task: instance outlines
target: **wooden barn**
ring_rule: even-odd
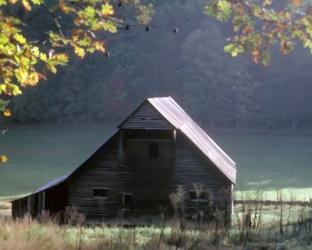
[[[148,98],[119,125],[118,129],[103,145],[72,173],[51,181],[28,196],[12,201],[12,216],[16,218],[25,216],[27,214],[36,217],[44,210],[52,214],[62,211],[68,206],[74,206],[89,219],[113,218],[122,213],[126,216],[159,215],[161,207],[172,211],[169,195],[177,191],[177,187],[183,187],[184,193],[183,205],[186,214],[191,214],[199,204],[203,207],[211,203],[215,208],[232,211],[232,192],[236,179],[236,164],[192,119],[171,97]]]

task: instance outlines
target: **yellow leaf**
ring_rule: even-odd
[[[263,6],[266,6],[271,5],[273,0],[264,0],[263,2]]]
[[[45,61],[47,60],[47,58],[46,54],[42,53],[40,53],[39,56],[40,60]]]
[[[18,68],[14,70],[15,75],[18,81],[23,84],[27,80],[29,72],[28,74],[28,71],[24,68]]]
[[[102,9],[101,11],[102,15],[106,16],[111,15],[115,14],[114,13],[114,11],[113,6],[106,2],[106,3],[102,5]]]
[[[27,1],[29,0],[22,0],[22,3],[24,7],[27,11],[30,11],[31,10],[31,6],[29,2]]]
[[[40,52],[38,47],[36,46],[34,46],[31,50],[34,56],[37,57],[40,55]]]
[[[48,64],[48,68],[52,73],[56,74],[57,73],[57,69],[54,65],[50,64]]]
[[[8,157],[4,155],[0,155],[0,162],[2,163],[6,163],[8,161]]]
[[[21,44],[25,44],[26,42],[26,41],[25,37],[21,34],[16,33],[15,35],[14,33],[14,39]]]
[[[96,50],[97,50],[104,53],[106,50],[104,46],[104,43],[102,42],[95,42],[94,45]]]
[[[5,94],[10,96],[14,95],[14,96],[22,94],[22,92],[19,87],[19,86],[14,84],[8,83],[4,84],[0,84],[0,93],[4,92]]]
[[[60,0],[59,5],[60,9],[66,14],[71,13],[69,12],[74,12],[75,10],[75,8],[70,7],[67,5],[66,4],[64,0]]]
[[[58,64],[62,65],[66,65],[68,63],[68,59],[69,60],[67,55],[63,53],[60,53],[55,55],[55,59],[56,59]]]
[[[39,83],[39,76],[37,72],[33,72],[29,74],[27,80],[25,82],[26,85],[34,86],[37,85],[38,81]]]
[[[104,22],[103,26],[104,30],[112,33],[116,33],[117,32],[117,28],[115,24],[114,23],[110,21],[105,21],[107,22]]]
[[[74,45],[74,50],[75,54],[81,58],[84,58],[85,56],[85,50],[82,48],[78,46]]]
[[[11,116],[11,110],[7,108],[6,108],[3,113],[4,116],[9,117]]]
[[[72,38],[73,41],[76,42],[77,42],[78,38],[79,40],[79,35],[73,35]]]

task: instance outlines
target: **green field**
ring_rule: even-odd
[[[51,179],[68,173],[77,167],[81,163],[104,142],[113,131],[113,126],[98,125],[98,126],[76,128],[55,126],[35,126],[11,127],[5,135],[0,137],[0,152],[8,155],[10,159],[8,163],[0,166],[0,196],[10,196],[30,192]],[[232,133],[227,132],[214,132],[212,136],[238,164],[238,180],[237,189],[252,190],[259,189],[266,190],[274,195],[276,189],[283,188],[290,190],[305,199],[312,197],[312,135],[279,135],[259,133]]]

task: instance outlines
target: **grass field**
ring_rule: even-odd
[[[52,178],[69,173],[78,166],[107,139],[113,130],[113,126],[98,125],[100,126],[74,128],[70,127],[50,126],[51,127],[35,126],[11,127],[5,135],[0,137],[0,152],[8,155],[10,159],[8,163],[0,166],[0,196],[11,196],[31,192]],[[294,195],[301,199],[309,199],[312,195],[311,171],[312,165],[312,135],[283,135],[218,132],[212,132],[212,136],[238,164],[238,183],[235,189],[253,190],[260,189],[264,191],[268,197],[275,197],[277,189],[281,188],[290,195]]]
[[[108,225],[104,223],[95,225],[91,227],[83,223],[76,224],[72,215],[68,224],[58,225],[52,217],[42,217],[37,220],[27,218],[16,220],[0,216],[0,250],[31,250],[35,249],[50,250],[70,249],[74,250],[125,249],[133,250],[144,249],[148,250],[183,249],[245,249],[282,249],[286,250],[305,249],[311,249],[312,225],[311,214],[309,210],[302,211],[294,207],[280,207],[274,208],[260,209],[255,206],[241,207],[233,219],[234,221],[231,227],[225,226],[222,221],[222,214],[216,217],[216,221],[205,223],[194,220],[185,220],[179,215],[169,218],[159,219],[155,224],[148,226],[125,227],[120,225],[126,225],[124,219],[118,217],[115,223]],[[248,209],[252,209],[251,217],[246,217]]]

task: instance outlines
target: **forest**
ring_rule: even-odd
[[[36,88],[24,88],[23,95],[14,97],[11,103],[12,115],[7,121],[18,123],[56,123],[60,124],[71,123],[77,124],[119,121],[147,97],[158,96],[173,96],[202,125],[217,128],[247,128],[296,131],[297,130],[308,130],[312,124],[311,115],[312,105],[310,80],[312,77],[309,71],[312,63],[311,57],[306,49],[299,47],[288,55],[281,55],[277,49],[273,52],[273,59],[270,66],[254,64],[246,55],[233,59],[223,50],[227,37],[232,33],[230,26],[216,21],[206,16],[203,12],[204,1],[199,1],[197,5],[190,1],[176,0],[172,1],[153,1],[155,12],[152,22],[147,26],[142,26],[131,20],[130,14],[125,11],[125,16],[129,15],[129,23],[126,28],[115,34],[105,37],[109,45],[109,53],[88,55],[84,60],[74,57],[66,68],[60,70],[59,74],[49,76],[46,80],[42,80]],[[52,25],[51,17],[42,13],[34,13],[29,18],[32,25],[28,27],[29,34],[33,34]]]

